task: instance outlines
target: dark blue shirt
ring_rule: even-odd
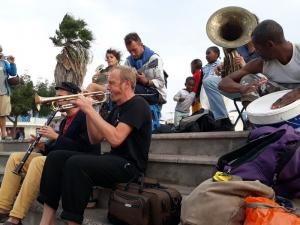
[[[245,62],[247,63],[252,60],[259,57],[256,53],[255,51],[251,53],[249,52],[247,44],[245,45],[244,45],[240,47],[237,48],[238,53],[243,57]]]

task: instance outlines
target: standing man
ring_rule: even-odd
[[[3,179],[0,190],[0,222],[7,220],[3,225],[22,225],[21,220],[25,217],[33,202],[38,197],[40,181],[44,164],[46,159],[46,155],[50,152],[61,150],[70,150],[79,152],[100,155],[100,144],[91,145],[89,141],[87,131],[85,114],[77,108],[72,108],[65,111],[67,115],[65,119],[60,123],[59,132],[57,133],[49,126],[43,126],[39,131],[40,134],[49,139],[49,141],[44,144],[39,142],[36,148],[42,153],[32,152],[23,167],[21,173],[26,174],[21,186],[22,177],[12,172],[24,157],[25,152],[15,152],[10,155],[6,165]],[[62,84],[56,87],[56,96],[62,96],[79,93],[80,89],[72,83],[68,82],[62,82]],[[62,104],[65,102],[60,102],[57,104]]]
[[[79,108],[86,113],[87,119],[88,134],[91,143],[98,143],[105,139],[111,146],[111,151],[107,154],[96,156],[80,155],[75,152],[59,151],[51,153],[47,158],[43,172],[40,191],[39,201],[45,204],[42,218],[40,224],[43,225],[51,225],[55,217],[55,213],[61,196],[63,210],[61,217],[68,221],[68,225],[82,224],[83,216],[93,186],[113,187],[116,183],[126,182],[138,176],[141,172],[145,172],[148,159],[148,155],[151,138],[151,117],[149,107],[147,103],[142,97],[133,95],[136,82],[136,72],[129,67],[125,66],[115,66],[110,73],[108,80],[108,90],[110,91],[112,101],[117,104],[110,113],[106,121],[94,110],[89,99],[82,97],[75,101]]]
[[[129,33],[124,37],[125,44],[130,56],[126,59],[125,64],[126,65],[133,67],[138,71],[137,78],[137,84],[135,88],[135,93],[143,96],[150,105],[156,104],[160,105],[166,103],[167,94],[166,91],[166,83],[164,75],[163,64],[162,60],[159,55],[143,44],[138,34],[136,33]],[[156,61],[155,65],[149,66],[155,61]]]
[[[10,87],[8,83],[8,79],[9,75],[14,76],[16,76],[17,72],[15,61],[15,58],[12,56],[8,56],[6,61],[2,52],[2,47],[0,44],[0,125],[2,140],[3,140],[7,137],[6,128],[6,116],[10,115],[11,110],[11,106],[10,99],[11,91]]]
[[[289,104],[299,99],[300,99],[300,45],[292,43],[286,40],[284,34],[282,27],[276,22],[272,20],[266,20],[260,23],[259,23],[252,33],[251,37],[257,54],[261,57],[251,61],[239,70],[227,76],[220,82],[219,87],[222,91],[229,92],[237,92],[241,93],[243,106],[247,106],[251,102],[261,96],[276,91],[287,89],[294,89],[273,103],[272,108],[279,108]],[[262,78],[256,74],[263,73],[267,78]]]

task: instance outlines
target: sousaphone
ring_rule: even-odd
[[[224,63],[224,67],[225,71],[223,75],[227,75],[232,72],[238,69],[233,63],[233,59],[237,54],[236,48],[246,44],[251,41],[251,34],[254,29],[257,25],[257,20],[256,16],[244,8],[231,6],[229,7],[221,8],[211,15],[207,23],[206,27],[206,31],[209,38],[213,43],[223,48],[225,56]],[[225,68],[227,66],[225,64],[227,60],[229,64],[229,68]]]

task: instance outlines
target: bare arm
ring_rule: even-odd
[[[121,122],[115,127],[110,124],[103,119],[93,108],[90,101],[86,98],[85,97],[81,97],[77,99],[75,104],[77,104],[82,111],[86,113],[87,125],[88,133],[90,141],[92,144],[99,143],[104,138],[109,142],[112,147],[115,147],[121,144],[126,138],[132,130],[132,129],[133,128],[126,124]]]
[[[294,102],[295,101],[300,99],[300,89],[298,88],[295,89],[289,92],[280,98],[275,102],[273,103],[271,108],[274,109],[280,108],[290,104]]]
[[[243,92],[243,90],[241,90],[243,87],[244,86],[239,83],[241,79],[241,78],[249,74],[253,74],[260,73],[262,72],[263,64],[263,60],[261,59],[254,59],[248,63],[243,67],[241,69],[230,74],[224,78],[223,78],[219,84],[219,89],[222,91],[230,93],[239,92]]]
[[[173,96],[173,100],[178,102],[181,96],[181,91],[178,91],[174,97]]]
[[[91,143],[98,143],[104,138],[109,142],[112,147],[115,147],[120,145],[126,138],[132,130],[132,128],[128,125],[124,123],[120,122],[116,127],[113,126],[107,122],[106,122],[93,108],[86,111],[88,132]]]

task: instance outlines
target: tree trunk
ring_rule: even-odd
[[[80,87],[82,86],[83,81],[83,77],[77,76],[72,69],[66,69],[62,63],[58,62],[57,62],[55,70],[55,81],[56,85],[58,85],[62,83],[60,82],[66,81],[71,82],[75,84]]]
[[[13,124],[12,135],[13,139],[15,139],[16,133],[17,121],[18,123],[17,118],[18,120],[18,116],[15,116],[14,123]]]
[[[57,85],[64,81],[68,81],[73,83],[80,87],[82,86],[84,78],[86,74],[87,69],[87,65],[89,61],[89,54],[88,50],[83,47],[78,43],[74,43],[74,44],[67,45],[67,46],[63,48],[62,52],[56,57],[57,61],[57,62],[54,74],[56,86]]]

